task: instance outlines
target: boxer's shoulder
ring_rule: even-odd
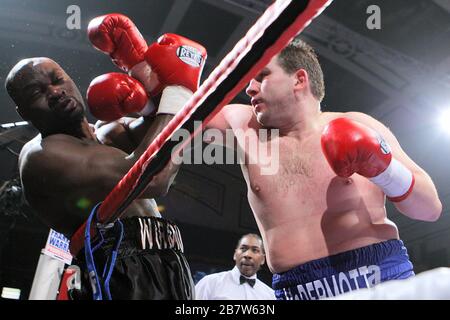
[[[327,112],[321,112],[321,117],[322,121],[327,123],[335,119],[342,117],[347,117],[347,113],[349,112],[331,112],[325,111]]]
[[[371,127],[378,127],[379,123],[376,119],[369,115],[361,112],[352,111],[350,112],[323,112],[321,115],[323,124],[325,125],[334,120],[340,118],[348,118],[348,119],[362,123]]]
[[[352,111],[354,112],[349,112],[343,113],[343,116],[349,119],[363,124],[371,128],[381,134],[384,139],[394,148],[398,148],[398,143],[395,137],[391,131],[389,127],[370,115],[360,112],[356,112]]]
[[[41,134],[38,134],[32,139],[26,143],[24,145],[21,150],[21,155],[28,153],[28,152],[34,148],[35,148],[41,143],[42,139]]]
[[[65,134],[54,134],[48,136],[44,138],[38,143],[34,145],[33,150],[45,153],[49,152],[52,153],[60,153],[69,152],[74,148],[76,148],[88,145],[97,144],[95,141],[87,139],[81,139],[77,137],[71,135]]]
[[[251,106],[242,104],[230,104],[223,107],[207,122],[206,127],[209,129],[217,129],[223,132],[230,129],[234,131],[237,130],[245,130],[259,127],[255,116]]]
[[[239,116],[253,114],[252,107],[253,106],[242,104],[230,104],[223,107],[222,112],[228,117],[232,117],[237,115]]]
[[[74,157],[79,160],[83,150],[86,150],[86,146],[99,144],[90,143],[69,135],[63,134],[55,134],[43,138],[37,137],[26,144],[22,150],[19,159],[19,165],[22,171],[29,169],[32,171],[39,171],[45,168],[52,168],[65,167],[72,157]]]
[[[230,125],[232,129],[243,128],[257,128],[261,127],[257,124],[256,118],[254,114],[252,106],[248,105],[240,104],[231,104],[224,107],[222,112]]]
[[[354,111],[350,111],[352,112],[346,112],[345,111],[344,116],[350,119],[358,121],[359,120],[360,122],[375,121],[375,119],[371,116],[365,113]]]

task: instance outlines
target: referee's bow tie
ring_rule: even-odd
[[[253,279],[247,278],[241,275],[240,278],[240,284],[244,284],[246,282],[252,287],[254,287],[256,280],[257,279]]]

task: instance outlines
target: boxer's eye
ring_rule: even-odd
[[[269,75],[269,72],[265,71],[261,72],[260,75],[259,73],[255,79],[256,81],[261,82]]]
[[[64,78],[62,77],[58,77],[54,79],[53,83],[55,84],[59,84],[64,82]]]
[[[41,90],[38,88],[33,89],[28,91],[28,97],[33,100],[34,100],[39,97],[40,93],[41,95]]]
[[[260,73],[255,79],[256,81],[261,82],[262,82],[263,78],[264,80],[265,74],[261,73]]]

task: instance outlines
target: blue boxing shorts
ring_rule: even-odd
[[[394,279],[404,279],[414,276],[413,266],[408,256],[406,248],[401,240],[390,240],[382,242],[305,263],[285,272],[273,275],[272,284],[277,300],[313,300],[333,297],[346,292],[374,286],[382,282]]]

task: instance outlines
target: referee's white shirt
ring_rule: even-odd
[[[254,287],[251,287],[247,282],[240,284],[240,278],[241,274],[238,268],[235,266],[232,270],[213,274],[207,275],[200,280],[195,287],[195,294],[196,300],[275,300],[274,290],[258,279],[257,279],[256,275],[249,277],[256,280]]]

